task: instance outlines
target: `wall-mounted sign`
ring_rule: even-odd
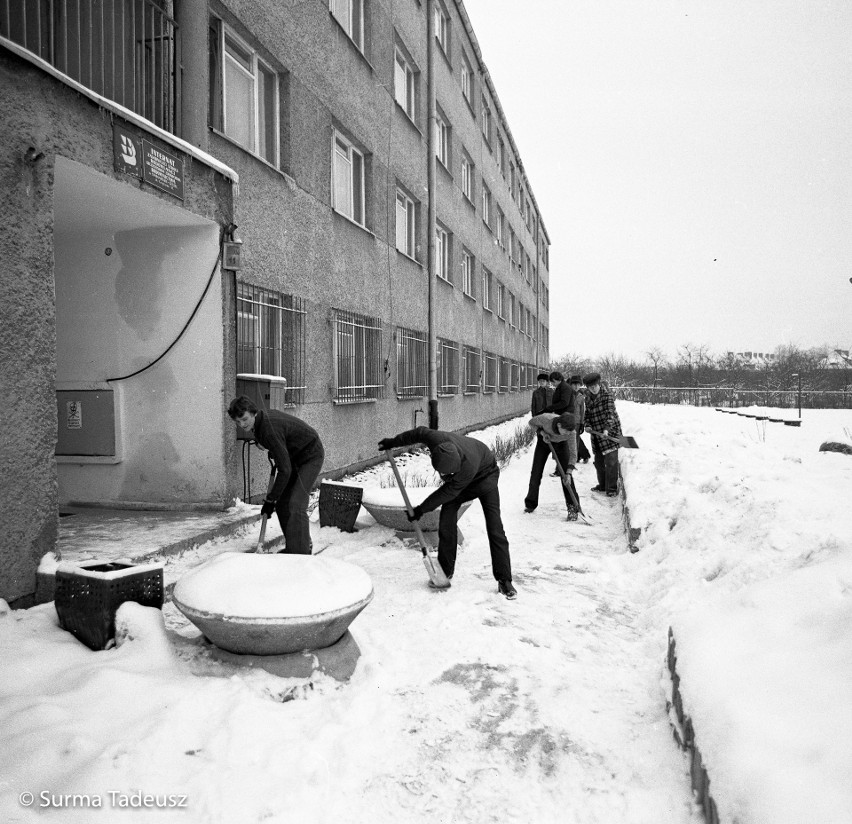
[[[241,259],[242,241],[225,241],[223,244],[223,262],[222,267],[227,270],[241,270]]]
[[[76,401],[66,401],[66,429],[82,429],[83,425],[82,416],[82,402],[74,400]]]
[[[114,158],[116,171],[133,175],[140,178],[145,182],[182,200],[184,199],[184,170],[182,157],[160,148],[145,138],[141,138],[118,123],[114,123]]]

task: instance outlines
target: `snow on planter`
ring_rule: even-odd
[[[406,509],[401,491],[396,487],[383,488],[379,487],[369,487],[364,489],[361,504],[380,525],[404,532],[414,532],[413,527],[407,518]],[[438,486],[405,488],[412,507],[418,506],[430,495],[436,491]],[[425,532],[438,530],[440,508],[423,515],[419,522],[420,528]],[[472,503],[468,501],[460,507],[458,516],[459,520]]]
[[[177,582],[172,597],[176,606],[215,645],[230,652],[263,655],[275,655],[327,647],[339,640],[354,619],[373,598],[372,582],[366,572],[358,566],[336,559],[303,555],[223,553],[190,572]]]

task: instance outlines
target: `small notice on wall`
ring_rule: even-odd
[[[184,196],[184,166],[182,157],[160,148],[147,139],[139,136],[126,127],[114,122],[113,126],[114,142],[114,157],[116,170],[140,178],[147,183],[182,200]]]
[[[78,401],[68,401],[66,404],[66,429],[82,429],[82,403]]]

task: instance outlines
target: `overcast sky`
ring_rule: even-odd
[[[708,345],[712,351],[771,351],[784,344],[852,346],[852,6],[851,0],[523,0],[464,0],[551,241],[551,356],[621,354],[639,359],[654,345],[673,357],[681,344]]]

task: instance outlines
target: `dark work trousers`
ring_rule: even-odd
[[[537,436],[528,490],[524,503],[526,508],[530,510],[537,508],[539,499],[539,490],[545,465],[551,453],[550,446],[541,436]],[[568,447],[566,442],[562,441],[553,444],[563,470],[567,471],[568,463]],[[562,485],[563,493],[567,507],[573,505],[567,489]]]
[[[594,465],[596,470],[598,485],[607,492],[618,492],[618,487],[619,468],[618,455],[618,448],[603,455],[597,448],[594,453]]]
[[[493,573],[495,580],[512,580],[512,575],[508,541],[502,524],[498,483],[499,477],[499,468],[495,468],[492,473],[466,487],[456,498],[441,505],[439,519],[438,561],[448,578],[453,575],[456,560],[458,532],[457,524],[459,508],[464,503],[478,498],[483,510],[490,549]]]
[[[578,460],[581,461],[588,460],[591,456],[588,449],[585,444],[581,437],[581,435],[578,431],[577,436]]]
[[[321,469],[324,459],[324,451],[320,448],[298,464],[293,463],[291,475],[276,505],[276,511],[286,542],[286,546],[283,552],[287,554],[313,554],[309,528],[308,508],[310,493]]]

